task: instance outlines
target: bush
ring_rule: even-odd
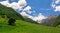
[[[15,21],[17,21],[13,18],[9,18],[8,23],[8,25],[15,25]]]

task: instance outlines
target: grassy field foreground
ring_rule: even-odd
[[[34,24],[20,20],[16,20],[16,26],[13,26],[7,25],[7,20],[2,18],[0,18],[0,33],[60,33],[60,28],[54,27],[49,27],[40,25]]]

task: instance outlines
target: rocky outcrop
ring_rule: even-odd
[[[57,17],[56,15],[52,15],[50,16],[46,19],[44,19],[40,22],[43,22],[41,24],[45,25],[50,26],[54,23]]]

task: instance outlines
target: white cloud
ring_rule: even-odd
[[[56,8],[55,11],[60,11],[60,6],[56,6],[58,7],[54,7]]]
[[[26,1],[27,0],[22,0],[18,1],[18,4],[21,6],[23,6],[27,4]]]
[[[26,11],[31,14],[33,12],[30,11],[31,7],[30,6],[24,7],[27,5],[26,0],[20,0],[17,2],[15,2],[9,3],[9,0],[4,1],[0,2],[1,4],[6,6],[9,7],[10,7],[16,10],[16,9],[21,10],[22,9],[24,11],[21,13],[23,16],[29,16],[27,17],[31,18],[31,16],[27,14],[25,13],[27,12],[23,12]],[[26,7],[24,9],[21,8]]]
[[[34,11],[26,11],[30,14]]]
[[[23,16],[27,16],[26,12],[21,12],[20,14]]]
[[[55,2],[57,5],[60,1],[60,0],[56,0]]]
[[[55,10],[55,12],[58,11],[60,12],[60,5],[56,5],[59,4],[60,4],[60,0],[53,0],[52,5],[51,5]]]
[[[27,13],[23,11],[24,12],[19,13],[23,16],[26,16],[28,18],[34,19],[32,18],[34,17],[27,14]]]
[[[9,3],[6,1],[2,1],[4,2],[0,2],[2,5],[8,6]]]
[[[31,10],[31,7],[29,6],[26,7],[22,10],[25,11],[29,13],[30,14],[33,12],[29,10]]]
[[[42,13],[39,13],[39,15],[35,17],[34,18],[35,21],[39,21],[43,19],[47,19],[46,18],[43,14],[42,16]]]
[[[22,12],[21,15],[25,16],[32,19],[32,20],[36,21],[40,21],[47,18],[47,16],[46,18],[43,14],[42,16],[42,13],[39,13],[39,15],[34,17],[27,14],[25,13],[27,12]],[[40,23],[42,22],[37,22]]]
[[[32,8],[29,6],[26,7],[26,9],[25,7],[23,11],[28,11]]]
[[[8,7],[10,7],[16,10],[16,9],[20,10],[24,10],[20,13],[22,16],[28,16],[26,17],[33,19],[31,20],[37,21],[38,20],[39,21],[46,18],[44,15],[43,16],[41,12],[38,16],[32,17],[34,16],[29,15],[24,11],[26,11],[31,14],[33,12],[29,10],[31,10],[31,7],[30,6],[24,7],[27,5],[26,0],[20,0],[17,2],[8,3],[8,0],[0,2],[2,4]],[[21,8],[26,7],[23,9]],[[35,11],[34,10],[34,12],[35,12]]]
[[[9,3],[8,0],[0,2],[2,4],[8,7],[11,7],[16,10],[16,9],[20,9],[27,5],[27,4],[25,0],[20,0],[17,2]]]

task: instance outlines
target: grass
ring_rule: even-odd
[[[7,20],[2,18],[0,18],[0,33],[60,33],[60,28],[54,27],[43,26],[43,25],[34,24],[20,20],[16,20],[16,26],[13,26],[7,25]]]

